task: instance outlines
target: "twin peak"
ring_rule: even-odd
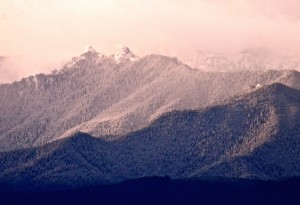
[[[128,60],[133,61],[138,59],[138,57],[134,54],[131,51],[128,47],[121,45],[120,44],[117,48],[116,52],[112,56],[118,63],[122,61],[123,60]],[[83,54],[81,54],[85,56],[88,55],[97,55],[102,57],[106,56],[105,55],[96,51],[91,45],[87,46]]]

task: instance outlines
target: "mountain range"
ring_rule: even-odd
[[[0,86],[0,140],[0,150],[5,151],[21,148],[28,148],[45,144],[54,140],[70,136],[77,132],[84,132],[95,136],[118,135],[128,133],[143,128],[164,113],[173,110],[179,110],[194,109],[207,106],[224,99],[229,98],[237,94],[250,91],[258,85],[265,85],[277,82],[299,89],[300,85],[300,74],[296,71],[278,70],[229,72],[207,72],[193,69],[174,58],[158,55],[151,55],[141,58],[136,57],[127,47],[120,47],[114,56],[106,56],[89,47],[82,55],[75,57],[60,70],[47,75],[41,74],[22,79],[21,81],[10,84],[4,84]]]
[[[129,48],[123,46],[119,48],[115,55],[105,56],[89,46],[84,53],[68,62],[61,70],[48,74],[38,74],[13,83],[0,85],[0,185],[6,187],[13,186],[30,189],[41,188],[46,189],[69,188],[115,183],[150,176],[168,176],[174,179],[213,178],[218,177],[269,180],[276,180],[300,176],[300,146],[299,142],[300,134],[300,73],[294,70],[242,71],[226,72],[210,72],[192,68],[175,58],[159,55],[150,55],[139,58],[132,53]]]
[[[1,169],[0,173],[1,184],[9,184],[22,185],[33,188],[48,188],[55,185],[64,188],[68,188],[118,182],[149,176],[170,176],[172,179],[214,177],[275,180],[299,176],[300,172],[300,146],[299,142],[300,134],[300,91],[281,84],[276,83],[264,86],[248,93],[236,96],[216,105],[189,111],[174,111],[164,114],[153,122],[147,127],[129,134],[114,136],[111,141],[89,135],[84,133],[80,133],[34,148],[23,149],[0,153],[0,159]],[[110,139],[113,137],[108,135],[106,139]]]

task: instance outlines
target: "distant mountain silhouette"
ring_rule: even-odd
[[[285,56],[279,55],[272,51],[266,48],[259,48],[245,49],[240,52],[234,54],[230,54],[218,53],[206,51],[200,51],[196,52],[192,55],[183,58],[183,61],[188,63],[188,64],[196,69],[200,69],[206,71],[229,72],[246,71],[244,70],[253,71],[264,71],[272,69],[273,70],[300,70],[300,58],[293,56]]]

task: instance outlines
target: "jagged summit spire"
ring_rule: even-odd
[[[64,66],[67,68],[71,68],[75,66],[79,63],[83,61],[89,60],[96,61],[105,57],[105,55],[96,51],[91,45],[88,45],[85,49],[83,53],[79,56],[71,58],[73,59]]]
[[[134,55],[128,47],[121,45],[120,44],[117,48],[117,50],[115,54],[114,53],[114,58],[117,62],[118,63],[119,63],[125,60],[133,61],[138,59],[138,57]]]
[[[117,46],[117,52],[127,52],[125,53],[130,52],[131,52],[129,48],[126,46],[120,44],[120,45]]]
[[[90,45],[88,45],[85,49],[84,53],[80,56],[82,56],[89,57],[87,56],[92,57],[101,57],[105,56],[101,53],[97,51]]]
[[[91,45],[88,45],[85,50],[84,53],[90,52],[94,53],[98,53],[97,52]]]

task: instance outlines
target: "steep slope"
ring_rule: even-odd
[[[220,73],[209,73],[178,67],[177,69],[171,70],[167,70],[154,80],[143,87],[99,114],[94,118],[69,130],[60,137],[66,137],[80,131],[89,133],[95,136],[99,136],[105,134],[110,134],[117,135],[136,130],[145,126],[164,113],[173,110],[178,110],[193,109],[206,106],[220,100],[225,99],[238,93],[242,93],[250,91],[259,83],[266,84],[274,82],[281,82],[286,84],[295,88],[300,88],[300,76],[298,72],[294,71],[278,71],[256,72]]]
[[[73,187],[102,183],[113,183],[125,180],[149,176],[163,176],[167,175],[173,178],[206,177],[233,177],[244,178],[277,179],[296,176],[300,176],[300,154],[299,150],[300,128],[299,122],[300,118],[300,91],[280,84],[274,84],[258,88],[249,93],[236,96],[219,104],[198,110],[186,111],[173,111],[158,118],[148,127],[121,137],[107,136],[102,139],[93,137],[89,135],[80,133],[72,137],[62,139],[40,147],[23,150],[0,153],[0,180],[2,185],[21,184],[26,186],[30,183],[33,187],[50,184],[54,186]]]
[[[114,56],[108,57],[96,51],[91,46],[81,56],[73,58],[61,71],[47,75],[42,74],[23,79],[22,81],[0,86],[0,150],[2,151],[41,145],[60,138],[70,136],[79,131],[89,133],[96,136],[113,135],[122,135],[146,126],[162,114],[168,111],[175,110],[193,109],[206,106],[216,101],[230,97],[238,93],[251,91],[257,84],[269,84],[275,82],[281,82],[298,89],[300,88],[300,74],[295,71],[272,71],[223,73],[205,72],[194,70],[174,58],[156,55],[147,56],[139,59],[131,58],[134,54],[126,47],[119,48],[125,52],[118,52],[123,60],[117,63]]]
[[[211,166],[201,170],[194,176],[200,176],[204,175],[208,176],[215,175],[230,177],[236,177],[274,179],[298,175],[300,170],[299,161],[300,132],[299,119],[300,99],[297,91],[294,92],[279,84],[272,87],[280,95],[275,98],[274,96],[274,112],[277,114],[273,117],[273,121],[276,122],[276,126],[269,127],[256,134],[255,138],[251,138],[241,144],[235,153],[230,157],[219,161]]]
[[[268,120],[254,117],[255,120],[262,125],[261,128],[254,127],[252,128],[253,132],[236,145],[234,149],[230,154],[229,157],[223,158],[193,174],[193,176],[223,176],[233,178],[252,178],[273,179],[284,178],[292,176],[299,176],[300,166],[299,167],[300,126],[299,122],[300,112],[300,98],[298,90],[293,90],[281,84],[274,84],[270,86],[262,88],[261,97],[263,100],[264,106],[269,109],[270,117]],[[253,102],[252,98],[248,98],[249,102]],[[265,115],[260,112],[261,117]],[[252,115],[251,111],[248,115]]]
[[[92,52],[86,52],[79,57],[75,58],[69,63],[60,72],[47,75],[42,74],[24,79],[20,82],[4,85],[0,87],[1,99],[0,114],[0,133],[1,149],[7,149],[30,146],[44,143],[53,138],[61,135],[68,129],[91,119],[103,111],[155,79],[163,69],[176,69],[179,63],[169,58],[154,57],[150,62],[143,61],[137,72],[133,62],[127,61],[121,64],[117,64],[112,58],[106,57],[99,57],[98,53]],[[154,66],[160,69],[153,69]]]

